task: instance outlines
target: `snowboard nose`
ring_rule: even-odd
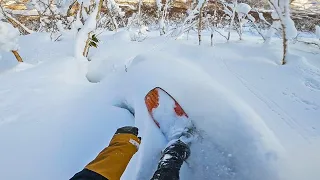
[[[159,92],[163,92],[161,93],[164,94],[170,97],[174,102],[174,106],[173,108],[175,113],[178,117],[182,117],[183,116],[187,118],[188,118],[188,116],[183,109],[179,104],[171,95],[161,88],[159,87],[157,87],[148,92],[148,93],[145,97],[145,103],[149,113],[156,124],[160,129],[160,125],[159,123],[153,116],[153,110],[160,106],[159,99],[160,99]]]

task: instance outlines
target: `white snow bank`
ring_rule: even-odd
[[[103,58],[105,59],[98,59],[91,62],[88,67],[88,71],[86,75],[87,78],[90,82],[95,83],[99,82],[108,75],[114,72],[116,72],[116,62],[108,58]]]
[[[130,32],[124,29],[123,29],[121,30],[120,30],[113,35],[114,40],[126,41],[130,41],[131,39],[130,35],[131,36]]]
[[[259,38],[244,34],[246,41],[225,43],[222,37],[214,37],[218,42],[214,48],[210,47],[210,33],[204,31],[203,46],[197,46],[197,33],[190,32],[188,41],[183,39],[173,41],[165,37],[155,37],[149,32],[149,38],[142,42],[133,42],[113,33],[105,33],[101,37],[102,42],[99,48],[91,51],[88,74],[86,68],[87,62],[72,58],[74,54],[72,47],[73,41],[51,42],[38,33],[20,38],[21,50],[30,62],[39,62],[36,66],[23,71],[0,74],[0,179],[53,179],[68,179],[87,164],[106,146],[117,128],[121,126],[132,125],[139,127],[142,143],[138,152],[131,161],[121,179],[126,180],[136,179],[141,180],[149,179],[156,168],[162,150],[167,143],[163,135],[148,115],[144,102],[144,97],[149,90],[157,86],[162,87],[178,100],[198,129],[202,138],[191,146],[191,155],[181,170],[181,179],[190,180],[198,179],[219,180],[231,179],[236,180],[287,180],[316,179],[320,176],[319,172],[320,124],[318,120],[320,105],[320,66],[317,53],[310,53],[310,47],[297,43],[292,45],[292,51],[285,66],[279,66],[273,62],[283,54],[280,47],[283,40],[275,38],[272,46],[256,44]],[[97,73],[97,78],[100,83],[89,83],[85,77],[90,73]],[[135,117],[120,107],[134,107]],[[12,163],[12,159],[19,159],[19,164]],[[10,59],[4,52],[2,59]],[[31,42],[42,46],[30,46]]]

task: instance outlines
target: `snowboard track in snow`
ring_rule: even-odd
[[[235,76],[241,83],[246,88],[257,98],[262,102],[273,112],[279,116],[282,120],[286,122],[286,124],[299,133],[305,140],[306,140],[310,139],[308,137],[310,130],[306,128],[303,128],[303,125],[301,124],[291,116],[284,110],[274,101],[272,99],[268,98],[260,91],[254,86],[245,80],[241,75],[230,69],[230,68],[222,58],[221,58],[227,70]],[[277,109],[273,108],[276,107]]]

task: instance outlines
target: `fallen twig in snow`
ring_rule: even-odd
[[[219,31],[215,29],[214,31],[221,35],[223,37],[227,40],[228,40],[228,37],[224,35]]]
[[[309,45],[314,45],[318,47],[320,50],[320,43],[312,42],[305,41],[297,40],[295,41],[299,42]]]

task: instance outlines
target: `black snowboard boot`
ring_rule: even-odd
[[[184,160],[186,160],[190,155],[190,150],[189,146],[180,140],[177,140],[166,148],[163,152],[163,154],[158,164],[158,167],[151,180],[179,180],[179,172]]]

